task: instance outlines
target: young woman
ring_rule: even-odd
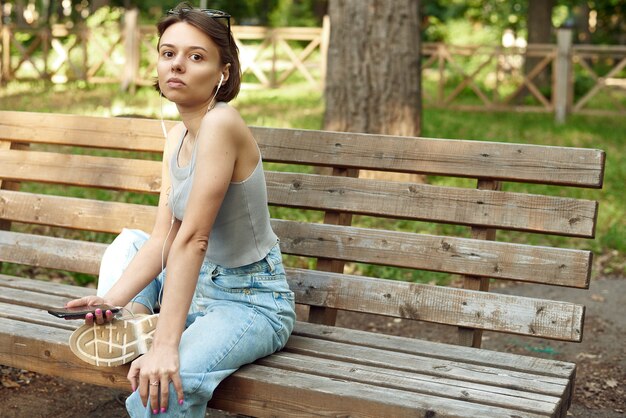
[[[163,96],[177,105],[182,121],[167,133],[162,172],[162,186],[155,225],[150,236],[126,230],[111,244],[103,261],[103,270],[111,272],[108,259],[123,265],[119,273],[100,274],[98,295],[70,301],[68,307],[103,304],[126,306],[134,315],[126,319],[115,319],[109,310],[87,315],[85,324],[72,335],[70,346],[79,357],[94,364],[117,365],[133,359],[128,375],[133,391],[125,404],[132,418],[160,413],[169,416],[204,416],[207,402],[218,384],[241,366],[281,349],[291,333],[295,319],[293,294],[287,286],[277,237],[270,226],[265,182],[260,152],[255,139],[236,110],[227,104],[238,94],[241,78],[237,48],[230,32],[229,16],[223,12],[195,8],[183,3],[169,12],[158,24],[158,88]],[[158,319],[153,315],[156,305],[160,308]]]

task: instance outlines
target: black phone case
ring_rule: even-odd
[[[111,310],[114,314],[120,311],[120,307],[114,307],[106,305],[95,305],[82,308],[84,307],[76,308],[63,308],[49,309],[48,313],[57,317],[67,319],[82,319],[89,313],[95,314],[95,309],[102,309],[103,312],[107,310]]]

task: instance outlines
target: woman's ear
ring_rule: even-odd
[[[231,64],[229,63],[225,65],[222,71],[222,73],[224,77],[223,82],[225,83],[229,78],[229,72]]]

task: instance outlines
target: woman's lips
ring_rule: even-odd
[[[185,83],[181,80],[177,78],[171,78],[167,80],[167,85],[172,88],[175,88],[185,86]]]

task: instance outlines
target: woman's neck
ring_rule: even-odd
[[[181,105],[177,105],[178,110],[181,117],[181,119],[187,130],[190,138],[196,138],[198,132],[200,128],[203,118],[206,114],[214,105],[210,103],[204,103],[201,106],[187,107]]]

